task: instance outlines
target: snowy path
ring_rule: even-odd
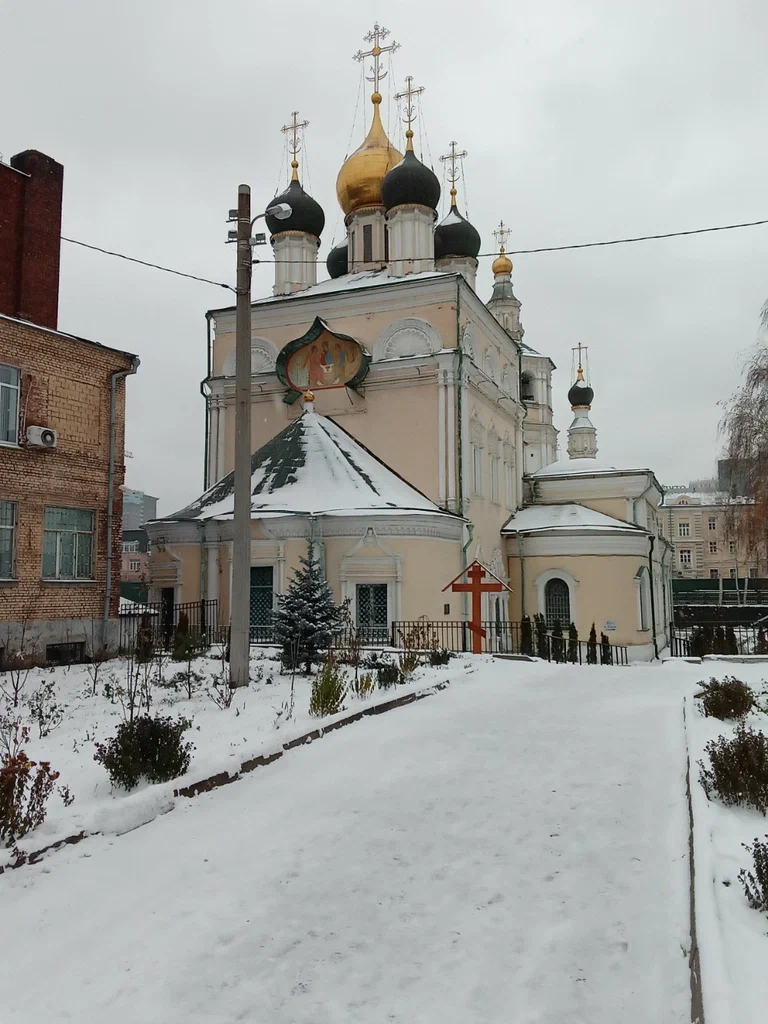
[[[98,838],[0,880],[3,1013],[31,1024],[108,1020],[113,1024],[223,1024],[236,1021],[300,1024],[406,1022],[410,1024],[617,1024],[674,1024],[688,1019],[687,920],[688,881],[681,684],[659,669],[594,669],[498,663],[484,666],[440,695],[346,729],[121,838]]]

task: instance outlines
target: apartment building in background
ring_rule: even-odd
[[[137,356],[58,330],[58,295],[63,167],[46,155],[29,150],[0,165],[0,656],[5,662],[17,655],[28,661],[78,660],[92,647],[117,647],[121,548],[122,486],[124,475],[125,379],[137,371]]]
[[[681,579],[740,579],[759,578],[761,570],[757,560],[746,548],[738,536],[738,520],[749,499],[742,497],[730,497],[726,491],[678,487],[666,488],[663,504],[659,510],[659,524],[664,536],[674,545],[674,562],[673,577]]]

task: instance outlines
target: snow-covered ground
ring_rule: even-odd
[[[33,1024],[77,1019],[122,1022],[344,1022],[488,1022],[602,1024],[689,1020],[687,825],[684,783],[685,752],[681,705],[689,677],[659,668],[591,668],[483,660],[451,662],[452,686],[420,703],[362,721],[215,792],[177,804],[175,810],[126,835],[95,837],[1,878],[4,934],[25,936],[25,942],[7,943],[1,965],[14,984],[4,988],[4,1012]]]
[[[765,1019],[768,1014],[768,917],[750,908],[738,878],[739,870],[753,868],[752,858],[742,844],[751,844],[755,837],[764,838],[768,832],[768,820],[756,811],[724,806],[715,798],[708,800],[699,782],[699,759],[709,766],[704,749],[708,740],[735,732],[735,724],[703,717],[693,694],[699,688],[693,688],[686,699],[687,729],[691,760],[691,785],[695,826],[696,901],[703,990],[707,1024],[734,1024]],[[711,661],[700,666],[674,667],[674,673],[689,675],[698,680],[734,675],[751,686],[765,704],[768,693],[768,664]],[[745,722],[757,730],[768,732],[768,715],[754,712]]]

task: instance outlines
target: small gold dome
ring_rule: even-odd
[[[494,261],[492,265],[492,271],[494,275],[499,274],[511,274],[513,269],[513,264],[503,251]]]
[[[381,182],[390,169],[400,162],[403,158],[388,139],[381,121],[379,109],[382,97],[377,91],[372,96],[374,108],[372,125],[364,142],[345,162],[339,172],[336,185],[337,197],[343,212],[347,215],[363,206],[380,205],[382,201],[380,188]]]

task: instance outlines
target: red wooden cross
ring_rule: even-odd
[[[447,590],[449,586],[453,592],[468,592],[472,594],[472,614],[468,625],[472,635],[472,653],[482,653],[482,640],[488,634],[482,626],[481,594],[485,592],[499,592],[510,589],[507,585],[501,582],[478,561],[474,561],[471,565],[443,589]],[[466,573],[469,579],[470,583],[460,583],[456,581]],[[482,582],[488,574],[492,577],[493,582]]]

